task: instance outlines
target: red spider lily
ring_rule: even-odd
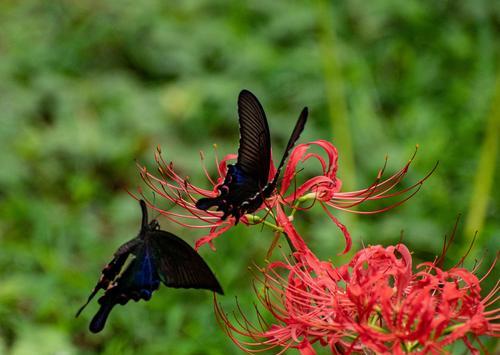
[[[428,176],[408,188],[392,193],[392,189],[401,181],[407,172],[412,159],[397,173],[385,180],[381,181],[384,168],[380,171],[374,183],[366,189],[352,192],[340,192],[341,182],[336,176],[338,155],[335,147],[330,142],[319,140],[306,144],[301,144],[294,148],[285,167],[283,179],[279,190],[269,198],[265,202],[256,212],[264,210],[276,220],[276,224],[266,223],[277,230],[282,230],[284,224],[288,224],[283,208],[289,206],[293,208],[290,217],[298,210],[303,209],[299,205],[306,201],[316,201],[320,203],[328,215],[341,230],[345,236],[346,244],[345,253],[350,249],[350,237],[344,225],[334,217],[327,207],[331,207],[357,213],[375,213],[385,211],[402,203],[418,191],[423,182]],[[203,170],[212,189],[206,189],[195,186],[176,172],[173,163],[167,163],[162,157],[160,147],[154,156],[158,166],[158,175],[149,172],[146,167],[140,167],[140,173],[147,186],[153,191],[182,209],[165,210],[155,207],[149,200],[149,205],[171,221],[190,228],[208,228],[210,232],[195,243],[196,249],[208,242],[213,249],[212,241],[231,227],[236,220],[232,217],[224,221],[221,220],[222,212],[198,210],[194,204],[199,198],[217,196],[219,192],[217,188],[224,180],[228,161],[237,158],[234,154],[227,155],[220,162],[216,157],[217,178],[211,177],[203,163]],[[299,165],[311,159],[316,160],[320,163],[322,169],[320,174],[307,180],[297,187],[291,187],[300,169]],[[364,202],[395,197],[407,193],[409,195],[397,202],[382,209],[371,211],[356,211],[351,208]],[[246,225],[263,222],[265,217],[247,214],[240,220]],[[321,149],[326,157],[321,154],[307,152],[311,146],[316,146]],[[271,161],[270,176],[277,170]],[[202,154],[202,163],[204,158]]]
[[[395,192],[391,192],[402,180],[406,174],[416,154],[416,149],[414,154],[403,168],[389,178],[382,180],[386,165],[380,170],[373,184],[364,189],[351,192],[340,192],[341,182],[336,176],[338,155],[337,150],[331,143],[323,140],[318,140],[310,143],[298,145],[291,154],[285,172],[281,187],[280,194],[284,196],[298,170],[298,162],[303,163],[310,159],[316,159],[322,167],[322,174],[306,181],[291,194],[283,198],[284,202],[291,204],[297,200],[313,199],[321,202],[328,206],[345,211],[361,214],[371,214],[383,212],[400,205],[414,195],[420,188],[423,183],[432,173],[436,167],[429,172],[426,176],[414,184],[404,189]],[[359,211],[352,208],[366,201],[372,201],[396,197],[407,194],[409,195],[402,199],[381,209],[370,211]],[[328,159],[316,153],[306,153],[309,148],[314,145],[320,147],[324,152]]]
[[[207,242],[213,248],[212,240],[230,228],[234,223],[233,218],[222,221],[220,212],[199,210],[195,205],[196,201],[201,197],[210,197],[217,193],[217,186],[223,182],[227,167],[227,161],[237,157],[233,154],[225,156],[221,161],[216,157],[216,165],[218,174],[217,178],[213,179],[208,172],[204,163],[204,157],[201,152],[202,165],[204,173],[207,179],[212,186],[212,190],[208,190],[194,186],[187,178],[182,177],[175,171],[173,162],[168,163],[163,159],[160,146],[155,153],[155,159],[159,176],[149,172],[145,166],[139,166],[142,179],[151,190],[176,206],[181,207],[181,212],[169,209],[165,210],[155,207],[154,204],[143,196],[151,208],[155,209],[169,220],[173,222],[189,228],[209,228],[209,234],[196,242],[196,249]],[[242,222],[248,225],[248,220],[243,216]]]
[[[373,246],[360,250],[347,265],[336,268],[330,263],[319,261],[310,251],[294,253],[294,261],[275,262],[260,270],[261,274],[258,281],[263,287],[254,286],[260,301],[273,319],[272,323],[257,309],[258,326],[253,325],[238,305],[239,312],[234,314],[236,324],[232,323],[219,304],[215,302],[216,314],[224,329],[240,348],[248,352],[257,352],[278,348],[280,354],[290,348],[296,348],[303,354],[316,354],[312,344],[330,348],[331,353],[444,353],[446,346],[461,339],[472,352],[479,352],[470,342],[468,336],[477,337],[481,335],[500,336],[499,309],[487,311],[498,299],[499,284],[483,299],[480,295],[480,281],[472,272],[457,266],[445,272],[434,263],[423,263],[417,267],[417,272],[413,273],[411,254],[403,244],[388,247]],[[249,339],[244,342],[241,337]]]

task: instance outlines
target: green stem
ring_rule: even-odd
[[[476,173],[473,184],[473,190],[466,221],[465,228],[466,238],[472,239],[476,231],[481,231],[484,225],[486,217],[486,212],[490,198],[493,184],[498,151],[498,139],[500,128],[500,72],[497,76],[495,93],[492,102],[490,115],[486,123],[483,142],[480,152],[478,165],[476,169]],[[463,246],[468,249],[468,244]]]
[[[278,226],[263,219],[258,216],[249,214],[246,214],[245,216],[249,222],[255,223],[256,224],[261,223],[267,226],[276,231],[283,232],[284,229],[283,228]]]
[[[464,324],[460,323],[461,324],[456,324],[448,327],[444,329],[442,334],[445,335],[452,333],[456,329],[464,326]]]
[[[300,201],[300,199],[298,199],[293,206],[292,209],[290,216],[291,217],[293,218],[295,214],[298,209],[298,208],[303,201]]]
[[[388,332],[389,331],[385,329],[374,324],[370,324],[370,327],[375,330],[381,333],[383,333],[387,334]]]
[[[332,12],[332,8],[327,0],[319,0],[318,22],[320,26],[320,30],[319,41],[324,72],[325,80],[325,86],[330,119],[330,123],[333,136],[341,153],[339,160],[341,161],[342,169],[341,173],[344,186],[349,190],[356,186],[355,164],[351,138],[351,134],[341,68],[336,50],[337,44],[335,31],[333,27],[334,21]]]

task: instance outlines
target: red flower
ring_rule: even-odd
[[[283,197],[290,188],[291,182],[299,170],[297,165],[311,159],[316,159],[322,167],[322,174],[308,180],[282,200],[286,203],[291,204],[297,200],[316,200],[336,209],[362,214],[372,214],[386,211],[403,203],[416,193],[427,178],[431,175],[435,168],[430,171],[427,175],[416,183],[404,189],[395,192],[391,192],[402,180],[406,174],[416,154],[416,149],[414,154],[403,168],[387,179],[381,180],[386,167],[385,165],[379,172],[373,184],[364,189],[350,192],[340,192],[341,182],[336,176],[338,155],[337,150],[331,143],[323,140],[318,140],[310,143],[298,145],[292,152],[284,174],[280,193]],[[409,195],[402,199],[381,209],[372,211],[358,211],[351,209],[364,202],[391,198],[406,194]],[[320,147],[327,156],[327,160],[318,153],[306,153],[309,148],[314,145]]]
[[[289,223],[296,211],[304,209],[299,205],[307,201],[319,202],[327,214],[342,231],[346,241],[345,253],[350,249],[350,237],[344,225],[329,211],[329,207],[357,213],[375,213],[385,211],[402,203],[418,191],[423,182],[430,174],[408,188],[395,192],[390,192],[404,177],[413,158],[397,173],[385,180],[381,181],[384,168],[380,171],[374,183],[366,189],[350,192],[340,192],[341,182],[336,176],[337,170],[337,150],[330,142],[320,140],[305,144],[301,144],[294,148],[285,167],[280,189],[269,198],[265,202],[255,213],[264,210],[265,215],[247,214],[241,218],[242,223],[249,225],[263,222],[269,214],[277,223],[264,222],[279,232]],[[196,241],[196,249],[207,242],[213,247],[212,241],[231,227],[235,221],[234,217],[221,221],[222,212],[198,210],[194,204],[200,197],[216,197],[219,192],[217,187],[223,183],[227,168],[227,162],[238,157],[233,154],[225,156],[220,163],[216,157],[217,177],[212,179],[203,163],[203,169],[211,188],[207,189],[194,186],[185,178],[176,173],[173,163],[166,163],[162,157],[159,147],[154,157],[158,165],[158,176],[148,171],[146,167],[140,167],[141,176],[149,188],[181,209],[180,213],[177,209],[159,209],[148,200],[149,206],[155,209],[171,221],[190,228],[208,228],[210,233]],[[301,169],[300,165],[312,159],[318,161],[321,166],[321,173],[305,181],[297,187],[292,184]],[[405,193],[409,194],[392,205],[373,211],[356,211],[351,208],[367,201],[391,198]],[[318,146],[324,154],[308,153],[310,146]],[[271,161],[270,173],[272,177],[276,169]],[[286,216],[284,210],[287,207],[291,208],[290,216]],[[297,237],[295,241],[299,246],[302,242]]]
[[[210,176],[204,164],[204,155],[201,153],[202,164],[205,175],[212,186],[212,190],[208,190],[194,186],[189,182],[188,178],[183,178],[175,171],[173,162],[168,163],[163,159],[160,147],[158,147],[155,156],[155,160],[158,166],[158,176],[149,172],[145,166],[140,166],[140,173],[143,180],[152,191],[164,198],[168,201],[181,208],[181,212],[169,209],[163,210],[153,205],[143,194],[142,198],[146,200],[149,206],[159,212],[169,220],[173,222],[189,228],[209,228],[209,234],[196,242],[196,249],[203,244],[208,243],[214,248],[211,241],[218,236],[230,228],[233,224],[232,219],[222,221],[220,218],[220,212],[206,211],[197,209],[195,205],[196,201],[201,197],[207,197],[212,196],[217,190],[216,186],[223,182],[227,164],[227,160],[236,158],[236,155],[228,155],[219,163],[217,156],[216,159],[216,164],[218,176],[215,180]],[[248,224],[246,219],[242,217],[242,222]]]
[[[239,306],[239,317],[235,313],[236,324],[232,323],[219,304],[215,303],[216,313],[221,324],[234,341],[245,351],[252,352],[279,347],[282,352],[290,348],[298,348],[302,354],[316,354],[311,344],[316,343],[323,347],[329,347],[332,353],[364,353],[368,352],[385,353],[443,353],[446,345],[461,339],[472,351],[477,351],[468,340],[468,336],[499,335],[500,324],[493,322],[498,319],[499,309],[485,310],[497,300],[499,288],[498,283],[487,297],[480,298],[480,280],[470,271],[457,267],[444,271],[431,262],[418,265],[416,274],[412,272],[411,253],[402,244],[385,248],[378,246],[369,247],[358,252],[348,264],[335,269],[331,263],[319,261],[310,251],[294,253],[294,261],[271,263],[261,270],[262,289],[255,288],[260,301],[274,319],[272,324],[266,323],[264,315],[258,311],[259,328],[251,323]],[[240,336],[247,337],[249,341],[240,340]]]

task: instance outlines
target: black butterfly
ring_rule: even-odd
[[[271,195],[275,188],[282,168],[290,150],[294,145],[304,128],[307,119],[308,111],[307,106],[303,109],[296,124],[274,177],[269,183],[269,174],[271,154],[271,146],[269,128],[263,108],[257,98],[249,90],[241,90],[238,99],[238,108],[240,131],[240,136],[237,163],[233,165],[229,165],[225,179],[222,185],[218,187],[220,194],[214,198],[201,198],[196,203],[197,209],[206,210],[213,206],[217,206],[217,211],[223,211],[222,221],[231,215],[235,217],[237,223],[242,215],[253,212],[261,206],[265,199]]]
[[[76,315],[78,316],[100,289],[106,290],[104,294],[99,299],[100,308],[92,320],[89,327],[90,331],[94,333],[100,332],[104,327],[109,313],[116,304],[125,305],[131,298],[135,301],[150,299],[153,291],[159,288],[161,280],[167,287],[207,289],[223,294],[221,286],[208,266],[198,253],[188,244],[178,237],[168,232],[161,230],[157,220],[152,220],[148,225],[148,217],[146,203],[141,199],[142,219],[141,229],[138,236],[118,248],[113,259],[102,271],[101,276],[85,304],[80,308]],[[122,273],[122,269],[131,254],[133,257]]]

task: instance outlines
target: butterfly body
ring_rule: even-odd
[[[214,206],[224,214],[220,217],[223,221],[229,216],[234,216],[237,224],[243,214],[255,212],[273,192],[275,188],[282,168],[291,149],[299,137],[306,123],[308,111],[305,107],[301,113],[290,138],[281,161],[273,178],[269,182],[269,174],[271,159],[271,148],[269,128],[265,113],[258,99],[249,90],[242,90],[238,98],[238,109],[240,129],[240,145],[238,151],[238,156],[236,164],[228,164],[227,172],[223,183],[218,188],[219,196],[211,198],[201,198],[195,203],[198,209],[206,210]]]
[[[147,222],[147,209],[143,200],[140,201],[143,214],[143,220],[140,232],[138,236],[118,248],[113,259],[102,271],[101,276],[84,306],[78,311],[77,317],[101,288],[106,291],[99,299],[100,308],[91,321],[89,328],[92,332],[96,333],[102,330],[109,314],[116,304],[124,305],[130,300],[138,301],[142,299],[148,301],[159,287],[162,281],[167,287],[208,289],[223,294],[222,288],[206,263],[191,246],[178,237],[168,232],[161,230],[157,220]],[[124,268],[127,261],[129,261],[128,265]]]

